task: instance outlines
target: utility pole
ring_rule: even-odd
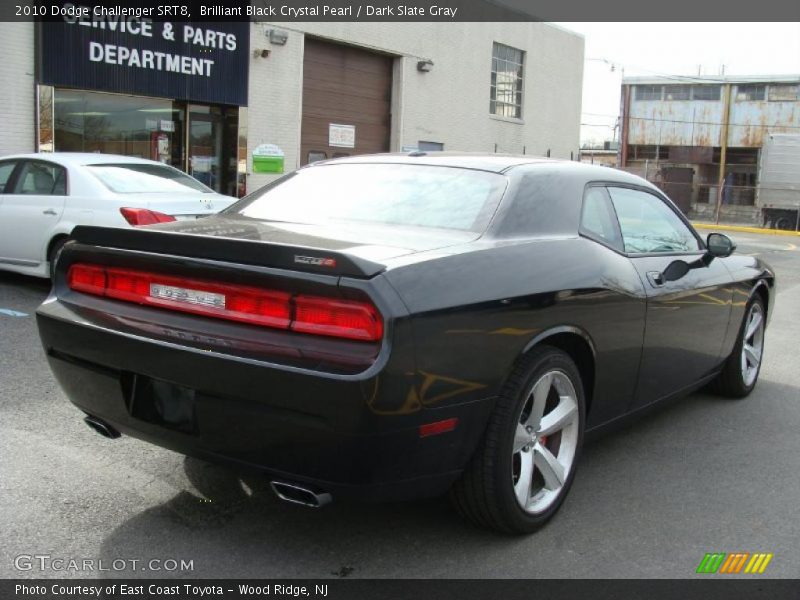
[[[620,164],[619,166],[623,168],[627,166],[628,154],[628,144],[630,121],[631,85],[622,85],[621,106],[622,121],[620,129],[620,139],[619,143],[620,151]]]
[[[732,88],[730,83],[725,83],[723,90],[724,98],[723,117],[721,133],[721,148],[717,195],[715,218],[715,223],[719,223],[721,207],[723,196],[723,190],[725,177],[726,159],[729,131],[729,126],[731,103],[731,90]]]

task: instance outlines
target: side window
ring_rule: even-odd
[[[581,232],[591,238],[604,242],[610,246],[621,251],[623,250],[623,246],[615,216],[606,188],[598,186],[588,187],[584,195],[581,218]]]
[[[1,163],[0,164],[0,194],[7,193],[5,189],[8,182],[14,170],[17,165],[17,161],[10,161]]]
[[[25,195],[66,195],[66,170],[61,166],[48,163],[31,161],[24,164],[13,193]]]
[[[700,247],[696,238],[691,231],[666,203],[657,196],[643,191],[628,188],[608,187],[609,192],[618,218],[626,253],[645,253],[698,251]]]

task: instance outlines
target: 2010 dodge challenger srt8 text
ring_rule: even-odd
[[[260,469],[283,499],[318,507],[336,497],[397,499],[449,493],[457,510],[476,523],[509,532],[530,532],[545,523],[560,506],[573,480],[584,434],[658,402],[709,384],[722,395],[743,397],[755,387],[763,354],[765,328],[775,295],[773,271],[756,257],[736,256],[730,238],[712,232],[705,242],[663,193],[641,178],[608,168],[526,157],[414,153],[344,158],[304,167],[259,190],[215,216],[129,230],[80,226],[59,254],[51,295],[38,310],[38,326],[49,363],[63,389],[92,427],[110,438],[124,433],[189,455]]]

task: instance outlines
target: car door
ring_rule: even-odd
[[[45,253],[53,229],[60,219],[64,209],[67,192],[66,168],[48,161],[32,160],[23,160],[15,174],[12,189],[3,194],[2,214],[0,214],[0,238],[2,245],[2,257],[5,262],[23,266],[35,266],[46,260]]]
[[[705,254],[704,244],[673,205],[655,192],[633,187],[607,186],[619,222],[624,248],[644,284],[647,301],[646,320],[641,364],[633,408],[644,406],[690,386],[711,372],[719,365],[722,345],[729,322],[732,297],[732,277],[720,260],[701,261]],[[671,282],[663,272],[676,260],[695,266]]]
[[[20,161],[16,160],[7,160],[0,162],[0,265],[10,262],[10,251],[11,243],[3,226],[5,216],[4,199],[13,187],[15,180],[15,174]]]

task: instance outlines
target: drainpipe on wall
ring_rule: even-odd
[[[724,85],[724,99],[723,116],[721,136],[721,153],[718,180],[717,197],[715,215],[715,223],[719,223],[725,175],[726,160],[731,102],[731,84],[729,83]]]
[[[34,126],[34,152],[40,152],[41,134],[41,108],[40,103],[41,101],[39,85],[34,80],[34,94],[35,112],[34,117],[35,121]]]

